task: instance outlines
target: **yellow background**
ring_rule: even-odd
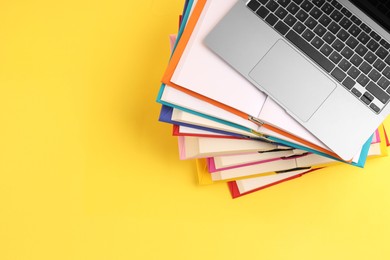
[[[280,259],[390,259],[390,172],[390,158],[377,159],[368,163],[364,170],[346,166],[333,167],[232,201],[225,184],[201,187],[196,184],[194,161],[179,161],[176,140],[171,135],[171,127],[157,121],[160,106],[155,101],[161,77],[169,57],[168,34],[175,33],[184,0],[43,1],[3,0],[0,4],[0,260],[34,259]]]

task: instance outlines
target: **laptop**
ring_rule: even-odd
[[[390,25],[390,0],[238,0],[234,6],[210,32],[204,40],[205,44],[259,89],[271,97],[295,119],[344,160],[349,160],[356,154],[390,112]]]

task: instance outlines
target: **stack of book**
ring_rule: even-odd
[[[171,50],[172,54],[156,101],[162,104],[159,120],[173,125],[173,135],[177,137],[180,159],[187,160],[192,159],[196,161],[199,184],[210,184],[220,182],[227,182],[233,199],[285,181],[293,179],[322,168],[342,163],[349,164],[353,167],[363,167],[368,159],[386,156],[388,143],[384,126],[380,125],[350,162],[343,160],[296,121],[268,96],[260,91],[205,46],[202,41],[220,19],[224,16],[237,0],[186,0],[182,14],[178,34],[170,36]]]

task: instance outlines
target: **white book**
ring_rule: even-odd
[[[179,136],[178,139],[180,158],[185,159],[204,158],[217,155],[237,154],[252,153],[260,151],[263,152],[275,150],[285,149],[286,150],[291,148],[270,143],[254,140],[231,139],[223,138],[198,137],[188,136]]]
[[[202,136],[203,135],[225,137],[226,135],[218,133],[216,133],[200,129],[192,128],[194,127],[182,126],[178,125],[178,133],[181,135],[195,135]]]
[[[244,179],[239,180],[235,181],[238,189],[241,195],[242,194],[247,193],[258,189],[269,185],[275,183],[279,182],[310,171],[311,170],[296,170],[298,171],[294,171],[283,173],[259,177]]]
[[[238,134],[245,136],[254,137],[259,137],[259,136],[250,132],[243,130],[209,119],[193,114],[174,108],[173,110],[171,119],[174,121],[183,123],[192,124],[198,126],[214,129],[228,132]]]
[[[310,168],[312,169],[338,163],[338,161],[327,157],[321,156],[314,154],[307,154],[307,155],[291,159],[284,160],[280,160],[269,162],[240,167],[231,168],[231,169],[222,170],[210,173],[212,181],[216,181],[236,179],[241,178],[248,177],[256,175],[267,174],[274,172],[283,171],[288,171],[293,169]],[[368,156],[372,156],[381,155],[380,143],[372,144],[373,148],[369,150]]]
[[[228,155],[214,156],[208,160],[212,160],[216,170],[221,169],[233,167],[237,167],[243,165],[253,164],[261,162],[268,160],[286,158],[304,154],[307,152],[297,149],[292,150],[278,151],[273,152],[263,153],[258,153],[260,152],[250,154]]]

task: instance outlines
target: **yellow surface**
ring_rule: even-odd
[[[0,217],[0,260],[56,259],[301,259],[390,259],[390,158],[380,158],[369,163],[364,170],[346,166],[338,166],[235,200],[231,199],[225,184],[202,186],[196,185],[195,162],[179,161],[176,141],[171,135],[171,127],[157,122],[159,107],[155,102],[161,76],[169,56],[168,34],[176,31],[183,0],[125,1],[116,0],[106,1],[29,1],[13,0],[0,3]],[[385,125],[390,129],[389,119]]]

